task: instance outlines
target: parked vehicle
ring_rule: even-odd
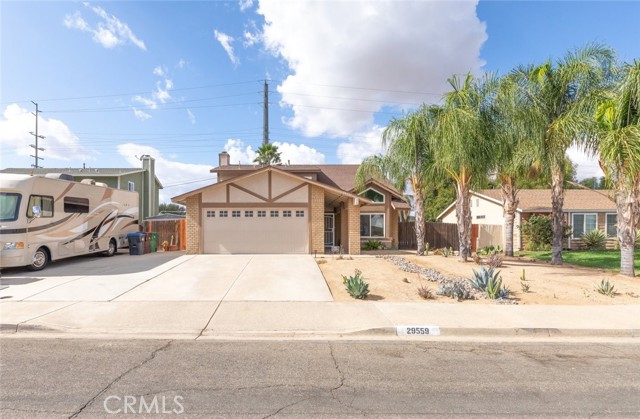
[[[88,179],[76,183],[68,174],[50,174],[43,176],[0,174],[0,268],[26,266],[33,270],[43,270],[50,261],[92,253],[102,253],[110,257],[120,248],[128,247],[127,234],[139,231],[138,216],[138,193],[110,188],[104,184]]]

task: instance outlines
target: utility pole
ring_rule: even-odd
[[[268,84],[265,79],[264,86],[264,93],[263,116],[263,145],[269,144],[269,138],[268,115]]]
[[[35,137],[35,145],[30,143],[30,147],[35,148],[35,155],[31,155],[29,156],[34,157],[35,163],[31,166],[35,169],[39,168],[39,160],[45,160],[38,156],[38,151],[44,151],[45,149],[38,146],[39,139],[44,139],[44,136],[38,134],[38,114],[42,112],[38,110],[38,105],[36,102],[30,101],[35,105],[36,109],[35,114],[33,111],[32,113],[35,117],[35,133],[31,132],[29,133]]]

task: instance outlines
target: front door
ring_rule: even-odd
[[[335,214],[325,214],[324,219],[324,247],[330,247],[335,245]]]

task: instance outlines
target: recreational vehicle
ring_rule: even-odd
[[[138,193],[110,188],[104,184],[88,179],[78,182],[73,181],[71,176],[63,174],[50,174],[43,176],[0,174],[0,268],[27,266],[33,270],[41,270],[51,261],[91,253],[102,253],[108,256],[115,254],[118,248],[128,247],[127,234],[138,231]]]

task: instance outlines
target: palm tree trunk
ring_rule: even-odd
[[[424,255],[425,245],[425,233],[424,210],[424,198],[422,192],[414,183],[413,187],[414,191],[415,221],[415,226],[417,246],[417,255],[422,256]]]
[[[468,177],[463,174],[457,182],[456,186],[457,190],[456,207],[457,222],[459,242],[459,257],[461,261],[466,262],[468,257],[471,257],[471,235],[472,223],[470,205],[470,183]]]
[[[553,234],[552,245],[552,258],[551,263],[554,265],[562,265],[563,263],[562,255],[564,228],[563,223],[563,204],[564,198],[563,193],[564,173],[561,166],[556,164],[552,169],[552,230]]]
[[[638,221],[640,205],[639,203],[640,195],[640,178],[636,182],[636,187],[631,190],[622,190],[619,187],[615,194],[615,198],[617,210],[617,234],[621,252],[620,273],[627,276],[635,277],[634,264],[635,228]]]
[[[503,201],[505,233],[505,256],[514,256],[514,224],[516,212],[519,202],[517,197],[518,191],[515,184],[515,180],[509,177],[502,180],[501,186]]]

